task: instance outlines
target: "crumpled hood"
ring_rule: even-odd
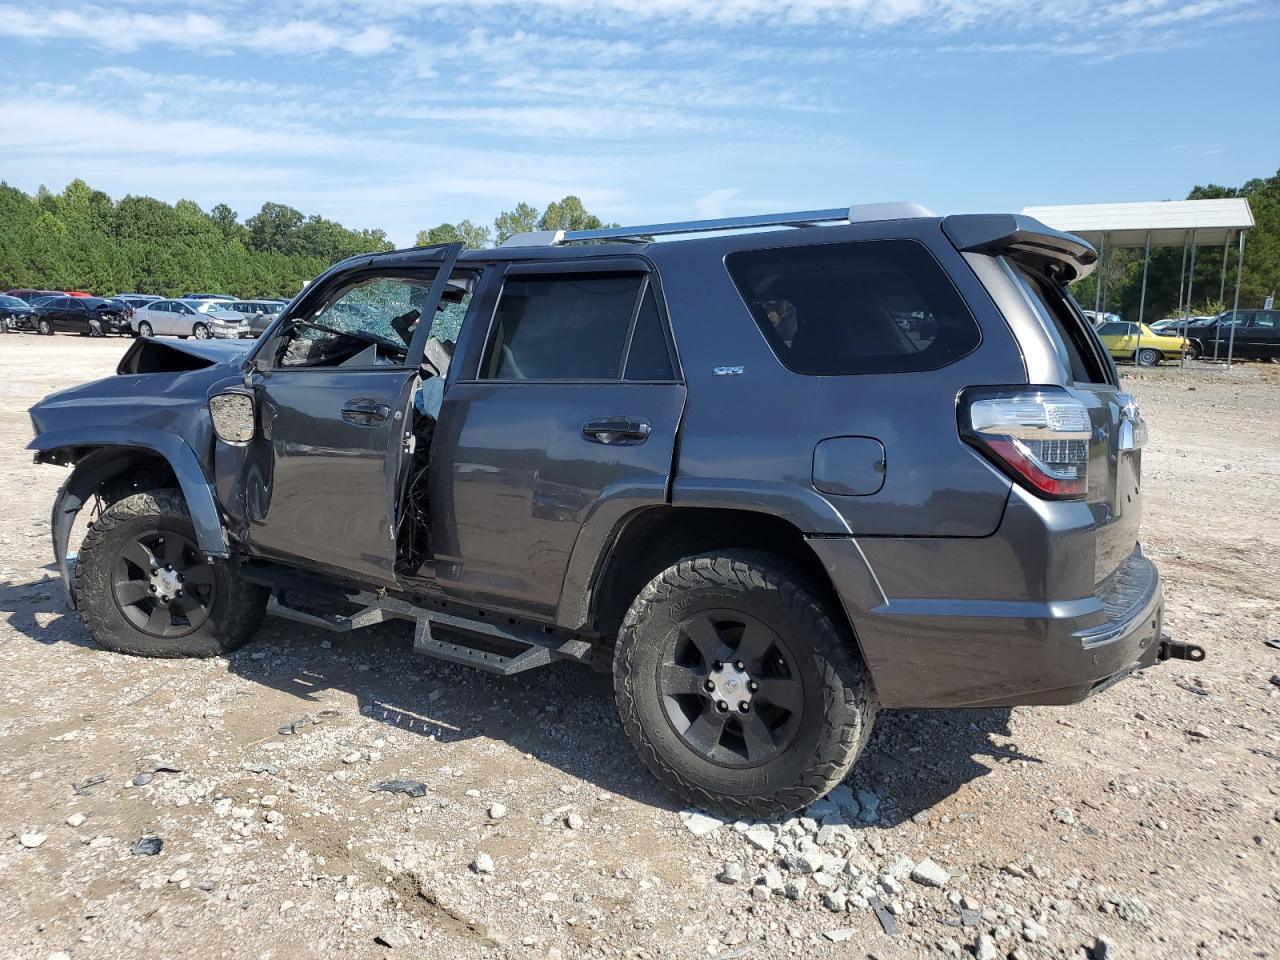
[[[117,374],[128,374],[189,371],[224,363],[238,363],[258,341],[247,339],[219,340],[138,338],[125,353],[117,368]]]

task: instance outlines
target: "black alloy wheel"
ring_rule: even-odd
[[[216,598],[216,588],[213,568],[193,541],[183,534],[170,529],[157,529],[136,535],[119,550],[112,573],[112,593],[121,614],[138,630],[150,636],[164,638],[183,637],[195,632],[207,621]]]
[[[793,656],[780,636],[763,622],[739,610],[704,610],[681,622],[673,646],[659,665],[658,684],[665,714],[676,735],[707,761],[729,767],[756,766],[773,760],[793,742],[803,712],[804,688]]]

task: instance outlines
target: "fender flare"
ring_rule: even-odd
[[[164,459],[173,471],[192,519],[198,545],[209,556],[226,558],[230,555],[230,545],[222,523],[214,491],[196,455],[181,437],[161,431],[110,428],[95,431],[61,430],[41,434],[28,445],[39,462],[70,462],[72,449],[97,448],[80,460],[59,490],[52,507],[51,526],[55,558],[71,608],[76,606],[67,554],[72,525],[84,504],[106,480],[120,471],[130,459],[130,451],[147,451]]]
[[[613,547],[629,521],[645,507],[664,506],[680,509],[700,508],[729,509],[753,513],[787,522],[801,535],[852,536],[846,521],[819,491],[783,485],[724,480],[688,480],[676,478],[669,500],[659,484],[621,484],[605,489],[585,517],[570,554],[556,612],[556,626],[576,631],[586,625],[600,576],[608,561]]]

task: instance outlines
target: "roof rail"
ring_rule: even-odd
[[[502,247],[539,246],[556,246],[570,243],[609,240],[625,242],[646,242],[654,237],[775,227],[804,227],[827,223],[846,223],[926,217],[934,216],[931,211],[915,202],[883,202],[828,209],[745,216],[576,231],[546,230],[515,234],[502,243]]]

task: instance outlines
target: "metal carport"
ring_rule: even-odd
[[[1094,311],[1106,309],[1105,279],[1102,270],[1108,248],[1142,248],[1144,253],[1138,323],[1144,323],[1147,280],[1151,246],[1183,246],[1183,259],[1178,311],[1185,316],[1190,307],[1197,249],[1201,245],[1223,247],[1219,301],[1224,301],[1228,251],[1234,234],[1238,244],[1238,256],[1232,316],[1238,311],[1246,231],[1254,226],[1254,217],[1245,198],[1220,199],[1160,201],[1025,207],[1022,212],[1050,226],[1082,237],[1099,249],[1100,260]],[[1234,344],[1235,324],[1230,330],[1227,363],[1231,363]],[[1190,251],[1190,269],[1186,265]]]

